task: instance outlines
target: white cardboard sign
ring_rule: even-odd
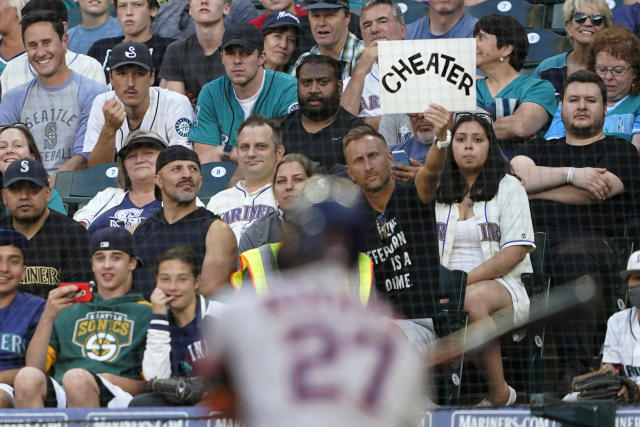
[[[438,103],[450,111],[467,111],[476,109],[476,95],[475,78],[476,72],[475,49],[475,39],[471,38],[456,39],[380,41],[378,45],[379,52],[380,84],[381,103],[384,114],[397,113],[417,113],[425,111],[431,103]]]

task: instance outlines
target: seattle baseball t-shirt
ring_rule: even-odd
[[[60,86],[52,88],[45,86],[37,78],[6,93],[0,105],[0,124],[21,122],[25,124],[33,135],[42,156],[42,162],[49,174],[53,173],[74,155],[81,154],[92,101],[99,94],[106,91],[105,87],[83,76],[72,71],[68,80]]]

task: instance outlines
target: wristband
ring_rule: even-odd
[[[447,147],[451,144],[451,133],[448,129],[444,140],[438,140],[436,135],[436,144],[439,149],[443,149]]]
[[[223,148],[223,161],[228,162],[230,161],[230,155],[233,149],[233,146],[226,144]]]
[[[574,167],[570,167],[567,174],[566,181],[567,184],[572,184],[575,171],[575,169]]]

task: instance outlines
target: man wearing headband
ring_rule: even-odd
[[[0,408],[8,408],[13,407],[13,389],[14,379],[19,369],[25,366],[25,352],[36,328],[44,307],[45,301],[41,298],[26,293],[18,292],[18,286],[26,273],[25,259],[29,244],[25,236],[14,230],[0,229],[0,283],[0,310],[2,317],[0,335]]]
[[[235,271],[237,260],[237,240],[231,228],[210,211],[196,205],[196,198],[202,183],[199,157],[194,151],[182,146],[170,146],[160,153],[156,162],[156,197],[162,201],[163,205],[161,209],[137,227],[134,232],[138,255],[143,260],[143,266],[135,271],[134,290],[141,293],[148,299],[154,288],[153,266],[158,256],[171,247],[182,244],[192,248],[202,263],[201,283],[200,294],[209,295],[227,282],[231,273]]]

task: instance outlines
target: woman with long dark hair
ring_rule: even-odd
[[[440,147],[432,148],[429,154],[432,158],[440,157],[441,174],[439,184],[436,190],[436,214],[441,264],[451,270],[462,270],[467,272],[465,307],[471,323],[490,320],[491,314],[499,310],[512,310],[514,322],[528,317],[529,299],[520,277],[523,272],[533,272],[528,254],[535,247],[527,194],[519,179],[512,174],[510,167],[501,154],[493,129],[491,117],[484,113],[459,113],[455,116],[450,148],[443,157]],[[502,365],[500,343],[496,341],[486,347],[480,354],[479,361],[488,385],[489,393],[479,406],[510,406],[516,401],[516,391],[505,382]]]

